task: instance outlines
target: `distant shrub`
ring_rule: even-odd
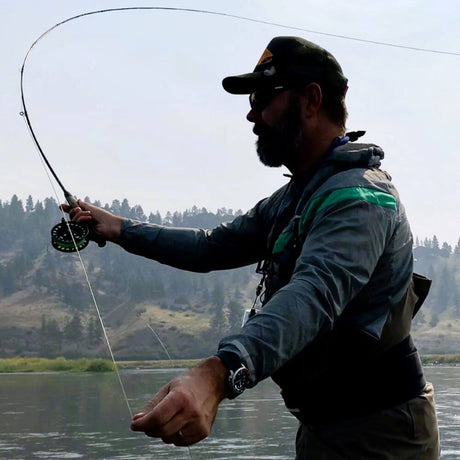
[[[90,372],[106,372],[113,371],[114,369],[113,363],[107,360],[101,359],[94,359],[89,362],[89,363],[85,370],[85,371]]]
[[[20,358],[0,359],[0,373],[27,372],[102,372],[113,371],[114,367],[111,361],[99,358],[94,359],[82,358],[73,360],[60,357],[55,359],[41,358]]]
[[[71,360],[68,360],[62,357],[59,357],[59,358],[47,360],[47,361],[42,363],[43,365],[43,370],[52,371],[68,371],[73,370],[74,366],[74,365]]]

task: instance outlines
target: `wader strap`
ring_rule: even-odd
[[[414,291],[418,298],[417,302],[415,304],[413,313],[413,317],[416,315],[422,305],[428,294],[432,281],[426,277],[417,273],[413,273],[413,287]]]

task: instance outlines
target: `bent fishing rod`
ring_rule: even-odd
[[[66,221],[64,216],[60,222],[51,229],[51,242],[53,247],[60,252],[75,252],[83,250],[88,244],[90,240],[96,241],[100,247],[105,246],[106,242],[104,238],[97,232],[93,224],[78,223],[70,221]],[[27,58],[32,48],[37,43],[38,39],[31,47],[26,55],[21,69],[20,86],[22,106],[21,116],[23,116],[29,131],[42,160],[61,189],[67,202],[72,208],[77,206],[77,199],[64,186],[51,165],[42,148],[32,127],[25,101],[24,90],[24,71]]]
[[[258,19],[234,14],[208,10],[176,7],[148,6],[134,6],[130,7],[109,8],[82,13],[66,19],[54,25],[41,34],[32,44],[26,54],[21,68],[20,85],[22,108],[21,114],[24,118],[30,134],[44,164],[54,178],[61,189],[68,204],[72,207],[77,206],[77,200],[63,185],[51,165],[42,148],[32,127],[25,101],[24,88],[24,71],[29,55],[38,42],[55,29],[69,22],[92,15],[116,12],[155,10],[159,11],[182,12],[219,16],[261,24],[270,25],[286,29],[295,30],[316,34],[384,46],[402,48],[415,51],[454,55],[458,56],[460,53],[414,47],[391,43],[381,42],[361,38],[335,34]],[[96,241],[101,248],[107,243],[104,239],[96,230],[94,225],[77,223],[68,221],[63,217],[60,223],[54,226],[51,232],[51,243],[54,248],[62,252],[77,252],[85,248],[91,240]]]

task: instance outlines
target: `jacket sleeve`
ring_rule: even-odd
[[[119,245],[129,252],[146,257],[177,268],[197,272],[234,268],[254,263],[264,257],[267,230],[266,215],[268,199],[259,202],[252,210],[229,223],[222,224],[212,230],[188,228],[175,228],[127,220],[123,222]]]
[[[309,220],[309,232],[304,242],[293,273],[288,283],[275,294],[258,314],[251,318],[239,334],[225,338],[220,342],[218,353],[235,353],[247,364],[253,378],[253,384],[271,375],[308,345],[321,333],[331,330],[345,307],[369,281],[394,230],[398,218],[396,198],[387,193],[388,203],[379,203],[360,197],[350,197],[343,199],[335,199],[330,195],[325,196],[322,204],[315,203],[316,209],[309,206],[302,216],[303,222]]]

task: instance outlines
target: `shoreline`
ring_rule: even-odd
[[[62,357],[56,358],[19,358],[0,358],[0,373],[23,373],[46,372],[113,372],[115,369],[113,364],[110,360],[102,358],[89,358],[67,359]],[[123,370],[175,369],[188,368],[196,366],[202,359],[176,359],[174,360],[123,360],[116,363],[118,369]],[[429,354],[421,356],[422,366],[441,365],[456,365],[460,364],[460,354]]]

